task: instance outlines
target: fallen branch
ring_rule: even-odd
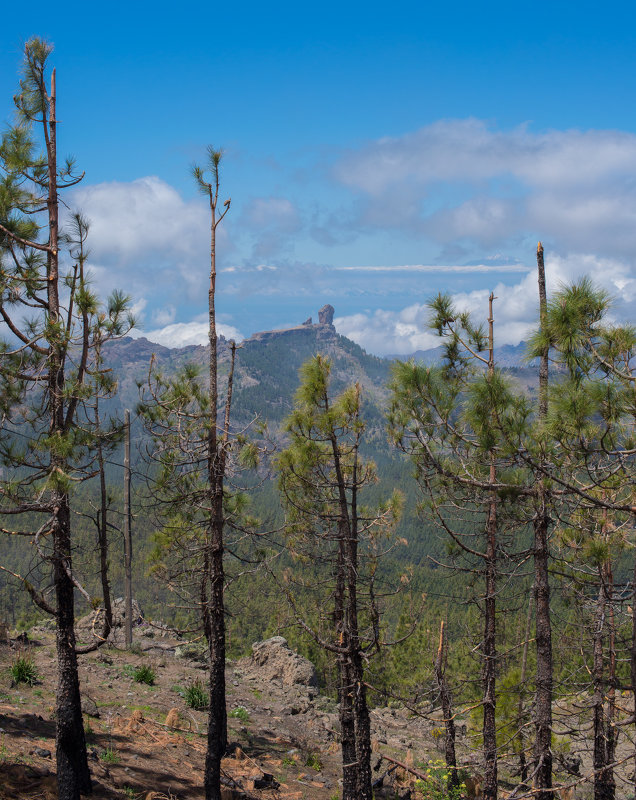
[[[379,757],[412,774],[419,779],[426,781],[431,777],[397,760],[383,754],[379,754]]]

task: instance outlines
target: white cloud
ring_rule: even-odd
[[[187,202],[174,188],[158,177],[150,176],[127,182],[111,182],[88,186],[80,186],[73,195],[73,202],[90,221],[89,244],[96,282],[103,291],[121,288],[135,295],[156,293],[163,289],[169,291],[172,298],[198,299],[207,279],[209,271],[209,208],[199,199]],[[231,246],[225,230],[222,226],[218,232],[219,250],[227,254]]]
[[[425,303],[415,303],[397,311],[377,309],[372,313],[337,317],[334,322],[339,332],[357,342],[366,349],[377,354],[409,354],[418,349],[430,349],[440,344],[440,339],[428,330],[430,311]],[[552,256],[546,259],[546,280],[549,295],[557,291],[562,285],[571,283],[587,274],[600,286],[606,289],[615,300],[614,314],[618,319],[629,317],[629,305],[636,297],[636,279],[630,276],[629,265],[621,261],[609,259],[602,260],[591,254],[580,254],[567,257]],[[517,284],[509,285],[500,282],[493,289],[496,299],[494,304],[495,338],[497,345],[516,344],[525,339],[537,323],[538,305],[537,271],[530,270]],[[484,289],[455,293],[453,299],[459,309],[469,311],[476,322],[486,322],[490,289]]]
[[[473,118],[461,120],[441,120],[414,132],[398,137],[384,138],[372,143],[358,152],[350,152],[336,165],[335,172],[338,179],[350,187],[378,196],[394,185],[406,182],[427,185],[445,181],[456,182],[481,182],[499,176],[512,176],[534,186],[587,186],[636,172],[636,136],[625,132],[609,130],[531,132],[527,126],[520,126],[510,131],[499,131],[489,128],[485,121]]]
[[[478,264],[474,265],[409,265],[353,266],[335,267],[334,271],[351,272],[420,272],[443,273],[499,273],[528,272],[529,268],[525,266],[517,264],[487,265]]]
[[[159,328],[136,334],[145,336],[149,341],[169,347],[176,348],[191,345],[208,345],[208,320],[194,320],[189,322],[172,323]],[[243,336],[236,327],[223,323],[217,323],[217,333],[227,339],[242,340]]]
[[[465,242],[473,249],[517,245],[528,235],[549,240],[559,252],[590,252],[629,259],[636,250],[636,134],[612,130],[571,130],[534,133],[525,125],[506,131],[497,130],[480,119],[438,121],[419,130],[397,137],[380,139],[359,150],[346,152],[332,170],[337,181],[355,193],[356,199],[346,223],[361,232],[400,228],[446,246]]]
[[[167,306],[153,310],[152,318],[153,324],[162,327],[173,323],[176,317],[176,309],[173,305],[169,304]]]

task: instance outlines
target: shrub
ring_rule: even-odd
[[[105,762],[111,764],[116,764],[120,763],[120,756],[114,748],[110,747],[101,752],[101,759]]]
[[[415,780],[415,788],[420,794],[423,800],[461,800],[465,795],[466,785],[462,782],[465,775],[465,770],[461,769],[458,770],[458,776],[461,782],[459,786],[450,789],[449,784],[451,773],[450,769],[446,765],[444,761],[438,759],[434,761],[430,761],[425,765],[426,769],[427,781],[419,780]]]
[[[247,710],[244,706],[238,706],[232,710],[229,715],[230,717],[238,719],[245,723],[249,722],[249,714]]]
[[[134,669],[133,676],[134,681],[138,683],[143,683],[153,687],[155,681],[156,675],[153,669],[145,664]]]
[[[206,690],[201,681],[197,679],[194,683],[187,687],[183,695],[186,703],[189,707],[198,710],[203,710],[207,708],[208,704],[208,698]]]
[[[306,766],[318,772],[321,771],[323,764],[318,754],[309,752],[305,759],[305,766]]]
[[[30,686],[34,686],[38,679],[38,674],[32,657],[24,655],[16,658],[11,665],[10,670],[11,676],[15,684],[24,683]]]

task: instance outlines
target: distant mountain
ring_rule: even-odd
[[[504,345],[500,347],[495,347],[495,360],[498,367],[505,368],[513,368],[522,369],[532,366],[526,360],[526,353],[527,343],[522,341],[517,345]],[[397,359],[404,361],[412,359],[426,366],[432,366],[440,363],[443,357],[444,349],[442,345],[426,350],[418,350],[411,354],[405,355],[391,355],[385,357],[391,361]]]
[[[357,344],[336,332],[329,315],[320,310],[322,321],[315,324],[310,320],[301,325],[288,329],[258,332],[237,346],[233,400],[233,420],[244,422],[257,416],[271,423],[278,423],[290,412],[299,380],[298,372],[303,363],[318,352],[331,357],[334,392],[338,392],[356,380],[362,387],[366,405],[372,410],[371,415],[379,414],[388,395],[387,384],[390,379],[390,364],[387,360],[368,354]],[[201,368],[202,380],[206,380],[209,348],[203,345],[178,348],[169,348],[149,341],[143,337],[135,339],[128,337],[108,344],[103,355],[119,380],[119,394],[113,402],[115,408],[134,408],[139,400],[138,382],[147,381],[151,359],[156,367],[170,376],[186,363],[193,363]],[[220,336],[218,348],[221,391],[229,370],[230,354],[229,342]]]

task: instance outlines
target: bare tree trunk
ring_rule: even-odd
[[[483,695],[483,749],[485,773],[484,778],[484,800],[497,800],[497,765],[496,724],[496,696],[495,692],[496,680],[496,592],[497,550],[497,499],[494,491],[489,499],[486,526],[485,592],[485,606],[482,675]],[[494,296],[491,292],[489,299],[489,357],[488,368],[490,377],[494,376],[494,328],[493,305]],[[496,483],[496,467],[493,453],[490,457],[489,480],[490,484]]]
[[[100,442],[98,446],[98,464],[100,483],[100,492],[101,504],[98,522],[98,537],[100,557],[100,575],[103,595],[104,615],[104,623],[101,634],[103,639],[107,639],[112,628],[112,607],[110,587],[108,576],[108,503],[104,465],[103,450]],[[96,415],[99,423],[99,412]]]
[[[211,216],[210,241],[210,271],[208,320],[209,324],[209,412],[207,438],[207,476],[211,506],[204,557],[207,571],[202,589],[204,627],[209,647],[209,705],[207,747],[204,779],[206,800],[221,800],[221,761],[227,749],[227,720],[225,675],[226,633],[224,598],[224,529],[225,525],[224,484],[236,347],[232,342],[231,356],[222,437],[218,436],[218,348],[215,305],[216,267],[216,228],[229,208],[229,200],[225,205],[225,211],[217,218],[216,211],[219,187],[218,165],[222,154],[218,152],[213,154],[213,166],[214,184],[208,184]]]
[[[615,703],[617,683],[616,666],[616,632],[614,610],[614,593],[613,574],[611,560],[608,559],[606,573],[606,587],[608,607],[608,677],[606,741],[606,764],[611,765],[616,759],[616,737],[617,733],[614,722],[616,713],[616,707]],[[616,784],[613,766],[606,769],[606,781],[610,792],[609,796],[611,800],[615,797]]]
[[[456,749],[456,732],[452,709],[452,697],[445,677],[446,657],[446,650],[447,646],[444,620],[440,624],[440,633],[439,644],[434,669],[438,686],[444,719],[445,729],[445,758],[446,766],[450,770],[449,789],[451,793],[459,784],[459,778],[457,772]]]
[[[552,757],[551,746],[553,677],[550,604],[548,535],[550,520],[543,478],[537,480],[538,508],[533,522],[534,536],[535,596],[536,632],[536,655],[537,659],[535,717],[536,734],[535,747],[535,758],[536,764],[534,785],[537,800],[552,800]],[[546,344],[540,359],[539,378],[539,421],[545,421],[548,413],[548,366],[549,348]],[[537,249],[537,256],[541,326],[544,330],[547,311],[547,302],[543,248],[540,242]]]
[[[354,672],[355,676],[354,693],[354,710],[356,741],[356,753],[358,764],[358,799],[363,800],[372,800],[373,795],[372,788],[371,759],[371,733],[370,720],[367,699],[363,665],[358,644],[354,657]]]
[[[593,642],[593,667],[592,671],[593,685],[593,732],[594,800],[613,800],[614,793],[608,784],[607,759],[607,732],[605,712],[604,681],[603,646],[606,610],[606,593],[601,570],[599,570],[600,582],[594,625]]]
[[[630,657],[630,680],[634,710],[634,715],[636,719],[636,556],[634,562],[632,578],[632,635]],[[634,759],[633,782],[634,796],[636,796],[636,737],[634,737]],[[636,515],[633,522],[636,523]]]
[[[224,581],[223,506],[222,483],[218,488],[218,480],[214,500],[214,519],[210,533],[211,540],[208,581],[209,585],[209,627],[207,633],[210,657],[209,674],[209,704],[207,748],[205,766],[205,782],[206,800],[220,800],[221,760],[227,748],[227,728],[225,666],[225,640]]]
[[[341,726],[341,748],[343,764],[343,785],[342,800],[357,800],[358,784],[358,760],[356,747],[355,719],[353,706],[354,688],[355,683],[348,654],[340,656],[340,684],[338,693],[340,705],[339,717]]]
[[[528,601],[528,608],[523,642],[521,672],[520,675],[519,698],[517,712],[517,728],[519,732],[520,748],[519,756],[520,770],[520,777],[523,784],[528,780],[528,767],[525,749],[525,721],[526,714],[524,706],[524,700],[527,672],[528,650],[532,617],[532,605],[533,595],[531,594]]]
[[[347,556],[347,588],[348,608],[347,613],[351,664],[353,681],[353,703],[356,744],[357,772],[357,797],[361,800],[372,800],[370,722],[366,696],[358,621],[358,599],[357,595],[358,575],[358,559],[357,458],[357,449],[354,457],[353,472],[351,482],[351,511],[346,552]]]
[[[127,648],[132,647],[132,549],[131,526],[131,509],[130,486],[131,482],[130,465],[130,413],[126,408],[124,425],[125,429],[124,481],[124,542],[125,564],[125,643]]]
[[[56,702],[56,737],[57,781],[59,800],[78,800],[80,794],[91,794],[92,786],[88,766],[82,714],[74,630],[74,590],[71,578],[71,530],[68,494],[64,491],[56,491],[53,498],[54,510],[53,534],[54,550],[53,557],[57,615],[56,644],[58,667],[58,680]],[[50,323],[58,323],[60,316],[58,258],[58,205],[56,139],[56,73],[52,70],[48,125],[44,114],[43,124],[48,164],[48,196],[49,248],[47,252],[47,307]],[[61,436],[65,433],[64,400],[64,344],[55,333],[55,339],[49,345],[48,385],[49,397],[50,429],[52,436]],[[52,475],[65,474],[67,465],[59,454],[52,453],[51,461]]]
[[[496,625],[495,621],[496,605],[496,536],[497,528],[496,501],[492,500],[490,504],[488,515],[487,528],[485,607],[482,676],[483,690],[483,747],[485,767],[484,784],[484,800],[495,800],[497,796],[497,756],[496,733],[496,697],[495,693],[496,673]]]
[[[54,525],[54,575],[57,611],[56,647],[58,664],[58,678],[56,708],[56,741],[57,781],[59,800],[79,800],[80,794],[91,794],[92,786],[86,755],[86,745],[82,714],[77,659],[75,648],[73,583],[70,577],[71,563],[70,514],[67,494],[59,493],[55,499],[58,508]]]
[[[207,748],[205,766],[205,784],[206,800],[220,800],[221,761],[226,748],[226,730],[225,647],[224,576],[223,556],[224,552],[223,529],[224,525],[223,502],[223,479],[219,469],[217,426],[218,387],[217,340],[215,312],[215,290],[216,274],[215,251],[216,215],[216,194],[210,193],[211,225],[210,255],[211,263],[209,293],[209,382],[210,414],[208,436],[208,482],[212,507],[209,526],[207,549],[208,572],[207,581],[207,636],[210,656],[209,671],[209,706]]]

